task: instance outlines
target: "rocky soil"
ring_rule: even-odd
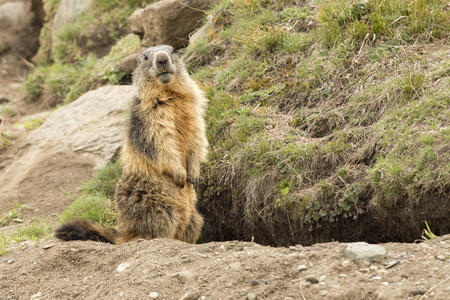
[[[386,252],[385,257],[373,262],[366,260],[351,260],[343,255],[345,245],[338,242],[303,247],[299,245],[288,248],[273,248],[250,242],[234,241],[193,245],[170,239],[142,240],[119,245],[114,245],[91,242],[61,242],[52,240],[35,243],[25,242],[19,244],[0,260],[0,299],[7,299],[286,299],[447,299],[450,294],[450,235],[420,244],[406,244],[392,243],[380,245]]]

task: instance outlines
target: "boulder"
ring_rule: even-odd
[[[137,66],[138,62],[138,58],[142,50],[139,50],[139,51],[128,55],[121,60],[119,64],[119,68],[120,70],[129,74],[131,74]]]
[[[30,141],[34,148],[41,149],[48,153],[48,146],[53,152],[66,151],[72,151],[90,159],[95,163],[95,169],[100,168],[110,161],[121,145],[122,139],[122,126],[125,120],[124,112],[128,105],[134,95],[134,88],[131,86],[107,86],[86,93],[75,101],[61,108],[48,117],[46,121],[37,129]]]
[[[128,22],[130,30],[141,37],[141,46],[145,48],[162,44],[167,44],[172,46],[176,49],[186,46],[189,42],[189,36],[194,30],[200,26],[207,10],[219,0],[192,0],[188,1],[170,0],[163,0],[149,5],[144,8],[134,11],[132,15],[128,18]]]
[[[135,94],[133,86],[107,86],[86,93],[73,102],[60,108],[51,114],[40,127],[29,133],[26,143],[14,157],[12,161],[0,171],[0,199],[5,199],[3,206],[8,207],[5,203],[9,201],[18,201],[22,203],[31,203],[33,197],[40,197],[31,204],[41,207],[45,207],[45,199],[49,197],[50,192],[53,191],[55,197],[67,190],[79,187],[82,182],[90,178],[93,170],[100,168],[113,158],[120,148],[123,138],[123,125],[126,120],[125,112],[129,103]]]

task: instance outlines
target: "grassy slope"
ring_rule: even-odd
[[[253,235],[258,242],[280,245],[326,241],[362,239],[372,241],[396,240],[411,241],[419,236],[425,220],[440,234],[450,231],[448,196],[450,189],[450,138],[449,87],[450,62],[448,51],[450,12],[445,1],[373,1],[356,4],[352,1],[317,1],[310,5],[287,0],[271,1],[236,0],[222,2],[213,10],[204,34],[188,47],[184,56],[194,76],[203,86],[210,101],[207,119],[211,148],[208,165],[205,170],[206,182],[201,207],[207,219],[205,234],[208,239],[251,239]]]
[[[201,194],[200,208],[206,219],[204,234],[205,240],[244,239],[272,245],[307,244],[335,239],[343,241],[362,240],[376,242],[392,240],[411,241],[420,237],[425,219],[437,235],[450,232],[449,207],[446,201],[450,190],[450,139],[449,88],[450,60],[447,52],[450,12],[443,1],[372,1],[368,4],[340,1],[317,1],[310,5],[301,1],[223,0],[211,13],[205,31],[182,54],[194,78],[200,82],[210,100],[207,117],[210,151],[209,160],[204,169],[204,183]],[[113,163],[97,175],[85,190],[85,195],[75,201],[61,217],[62,222],[78,217],[114,225],[116,214],[111,208],[112,186],[120,172],[118,163]]]

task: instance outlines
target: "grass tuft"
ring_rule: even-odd
[[[103,168],[99,170],[94,174],[93,178],[86,183],[82,188],[84,192],[83,195],[75,199],[73,203],[63,211],[59,217],[60,223],[65,223],[71,220],[76,219],[90,220],[91,221],[108,226],[114,226],[117,220],[118,215],[115,209],[114,192],[116,184],[120,176],[120,163],[118,161],[109,163]]]

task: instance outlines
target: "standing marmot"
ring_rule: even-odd
[[[143,52],[137,68],[133,74],[133,81],[138,90],[136,97],[131,105],[131,114],[121,155],[122,175],[116,187],[116,199],[119,216],[117,230],[83,220],[74,220],[56,230],[56,237],[65,240],[95,240],[119,244],[140,238],[148,239],[157,238],[173,238],[192,243],[196,241],[203,225],[203,219],[196,209],[196,194],[193,186],[198,184],[200,176],[200,164],[205,161],[207,153],[207,143],[203,116],[206,104],[206,100],[194,81],[189,76],[183,63],[174,53],[172,47],[164,45],[149,48]]]

